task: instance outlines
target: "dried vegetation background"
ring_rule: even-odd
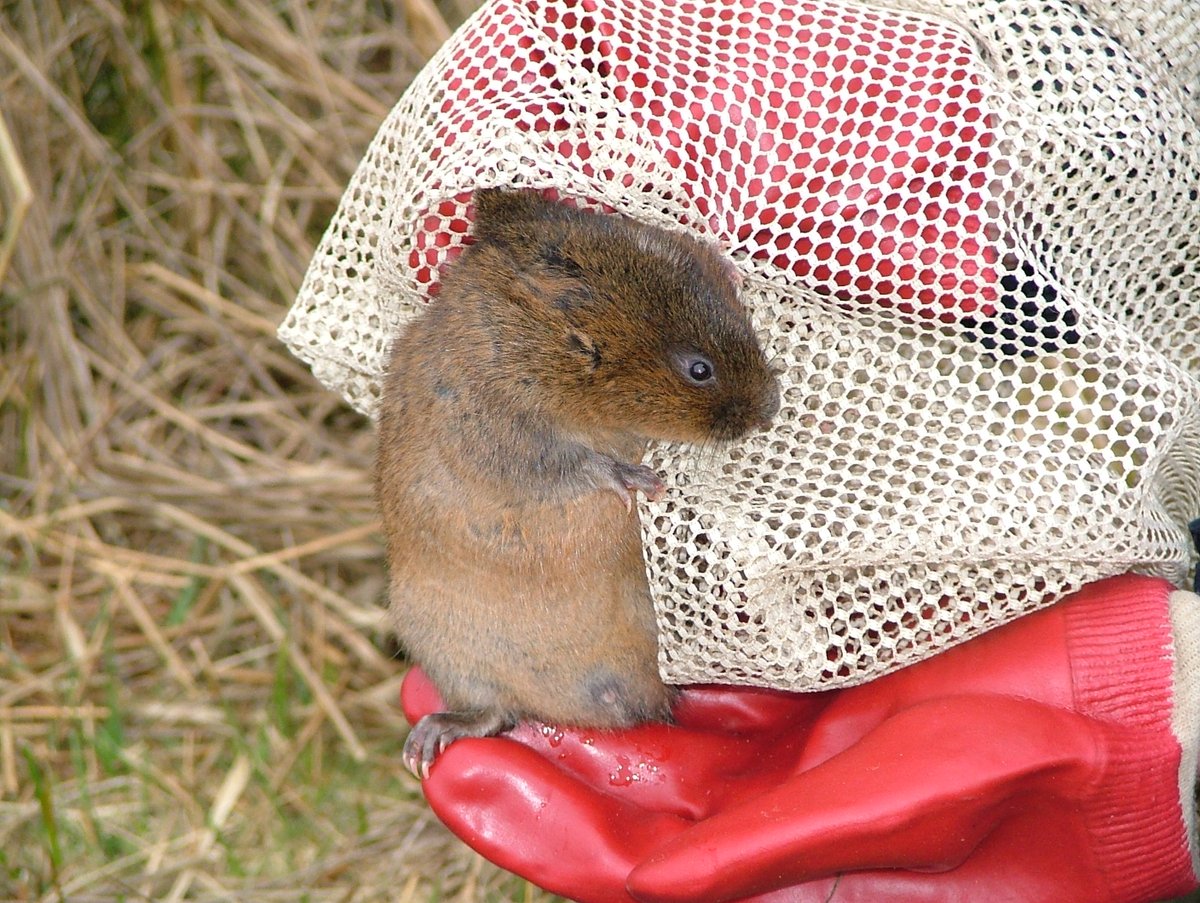
[[[368,475],[374,440],[368,424],[318,385],[273,337],[350,174],[391,103],[475,2],[444,0],[0,0],[0,901],[546,901],[554,899],[481,860],[440,827],[397,760],[405,726],[395,704],[402,670],[381,626],[382,558]]]
[[[468,11],[454,2],[339,0],[0,0],[0,380],[0,900],[541,900],[550,898],[477,858],[440,827],[397,760],[405,726],[395,704],[402,669],[381,628],[382,559],[368,476],[374,441],[369,425],[319,386],[273,337],[341,191],[379,122],[420,66]]]

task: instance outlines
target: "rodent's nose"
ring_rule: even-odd
[[[781,406],[781,394],[777,383],[772,382],[765,391],[761,402],[759,424],[761,428],[766,429],[770,427],[775,417],[779,413]]]

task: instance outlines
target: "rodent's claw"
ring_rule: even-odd
[[[407,770],[420,779],[425,780],[435,759],[456,740],[465,737],[481,737],[494,735],[512,727],[514,721],[496,712],[488,711],[467,712],[438,712],[424,716],[413,726],[403,747],[402,760]]]
[[[405,768],[421,780],[427,779],[431,764],[441,750],[441,732],[435,723],[429,722],[437,716],[430,715],[424,718],[412,729],[404,745],[402,758]]]
[[[633,499],[631,494],[621,481],[614,481],[608,488],[619,498],[624,506],[627,513],[632,511],[633,503]]]

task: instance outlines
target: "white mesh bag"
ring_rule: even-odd
[[[851,2],[499,1],[475,14],[430,63],[380,128],[315,255],[280,337],[356,408],[373,415],[391,336],[435,292],[439,270],[464,242],[475,187],[527,186],[717,241],[745,276],[743,294],[770,354],[782,365],[783,410],[772,430],[719,451],[657,446],[648,461],[667,479],[667,497],[641,509],[647,562],[661,633],[660,667],[668,682],[726,682],[809,690],[858,683],[1006,622],[1092,580],[1132,569],[1182,582],[1190,566],[1186,522],[1200,514],[1200,140],[1197,126],[1200,13],[1190,0],[1161,3],[964,0],[885,7]]]

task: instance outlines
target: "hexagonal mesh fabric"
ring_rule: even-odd
[[[501,1],[488,4],[445,45],[386,120],[352,180],[279,334],[324,382],[371,415],[393,331],[436,292],[438,272],[467,238],[475,187],[524,186],[706,237],[724,246],[745,277],[743,296],[783,374],[784,408],[773,430],[726,449],[654,448],[650,461],[669,482],[666,499],[641,509],[648,566],[662,636],[661,667],[669,682],[714,681],[812,689],[857,683],[1010,620],[1098,577],[1134,569],[1182,581],[1190,567],[1186,521],[1200,514],[1200,151],[1197,128],[1200,27],[1190,0],[1163,3],[972,0],[903,3],[904,11],[848,2]]]

